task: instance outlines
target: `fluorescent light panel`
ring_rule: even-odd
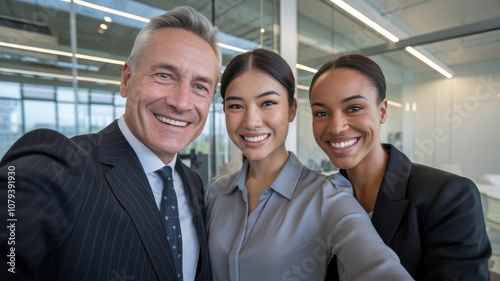
[[[62,79],[72,80],[73,78],[72,76],[68,75],[57,74],[53,73],[49,73],[33,71],[17,69],[6,68],[0,67],[0,71],[10,72],[15,73],[32,75],[48,77]],[[111,84],[116,85],[120,85],[121,83],[120,81],[103,79],[95,78],[91,77],[77,76],[76,79],[82,81],[101,83]]]
[[[319,70],[300,64],[296,64],[296,66],[299,70],[300,69],[310,72],[315,73]]]
[[[143,22],[147,22],[146,23],[150,21],[150,19],[142,17],[132,14],[105,7],[91,3],[84,1],[76,0],[72,1],[76,4],[90,8],[113,14],[124,17]],[[62,0],[60,1],[67,2],[72,2],[69,0]]]
[[[37,52],[57,55],[69,57],[73,57],[72,53],[68,52],[42,48],[30,46],[9,43],[0,41],[0,46],[14,48],[24,50]],[[109,63],[113,64],[122,65],[126,62],[124,61],[110,59],[99,57],[80,54],[76,54],[75,56],[80,59],[83,59],[95,61]]]
[[[388,100],[387,99],[388,105],[389,105],[397,107],[402,107],[402,104]]]
[[[239,52],[244,53],[248,51],[250,51],[245,49],[240,48],[225,44],[221,43],[218,43],[218,45],[222,48],[223,48]]]
[[[419,59],[426,64],[435,70],[443,75],[448,78],[452,78],[452,74],[451,74],[438,65],[416,50],[413,47],[409,46],[404,49],[408,52]]]
[[[394,35],[361,13],[352,7],[341,0],[330,0],[331,2],[339,7],[356,18],[364,23],[379,33],[393,42],[398,42],[399,38]]]
[[[394,42],[398,42],[399,38],[387,31],[364,15],[341,0],[329,0],[331,2],[361,21],[385,37]],[[410,46],[407,46],[405,49],[410,53],[443,75],[448,78],[452,78],[452,74],[448,72],[428,58],[423,55]]]

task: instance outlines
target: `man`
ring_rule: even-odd
[[[0,191],[1,221],[11,228],[3,227],[0,246],[2,269],[1,280],[212,280],[206,237],[202,184],[200,177],[180,161],[177,154],[198,136],[203,129],[216,88],[222,57],[216,41],[217,31],[203,15],[188,7],[179,7],[153,19],[137,36],[131,55],[123,68],[120,91],[122,96],[127,98],[125,115],[96,134],[79,136],[69,139],[55,131],[39,130],[26,134],[7,153],[0,164]],[[164,214],[166,201],[172,199],[169,211],[176,210],[176,227],[170,214]],[[164,192],[173,177],[173,198]],[[164,165],[173,168],[173,175],[163,176]],[[178,231],[171,237],[169,231]]]

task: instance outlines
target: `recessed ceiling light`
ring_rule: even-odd
[[[104,32],[104,30],[100,28],[98,30],[97,28],[97,32],[101,34],[105,33]]]
[[[104,20],[107,22],[112,22],[112,19],[110,17],[106,16],[105,15]]]
[[[108,28],[106,24],[100,24],[100,28],[104,30],[106,30]]]

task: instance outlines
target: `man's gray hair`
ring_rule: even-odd
[[[139,32],[135,40],[133,48],[128,59],[132,74],[137,69],[138,61],[144,50],[144,48],[149,37],[153,31],[164,28],[177,28],[192,32],[204,40],[210,45],[217,57],[220,69],[221,63],[221,51],[217,41],[218,28],[213,26],[207,18],[193,8],[188,6],[179,6],[161,15],[152,18],[148,24]]]

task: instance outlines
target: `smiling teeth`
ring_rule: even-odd
[[[155,115],[157,119],[164,123],[165,123],[176,126],[180,127],[184,127],[187,126],[188,122],[179,121],[170,119],[162,116],[156,115]]]
[[[330,144],[333,148],[338,149],[344,149],[349,147],[356,143],[358,139],[351,139],[351,140],[343,142],[338,143],[334,143],[330,142]]]
[[[267,138],[270,135],[261,135],[263,136],[253,137],[243,137],[246,141],[251,142],[258,142],[263,140]]]

